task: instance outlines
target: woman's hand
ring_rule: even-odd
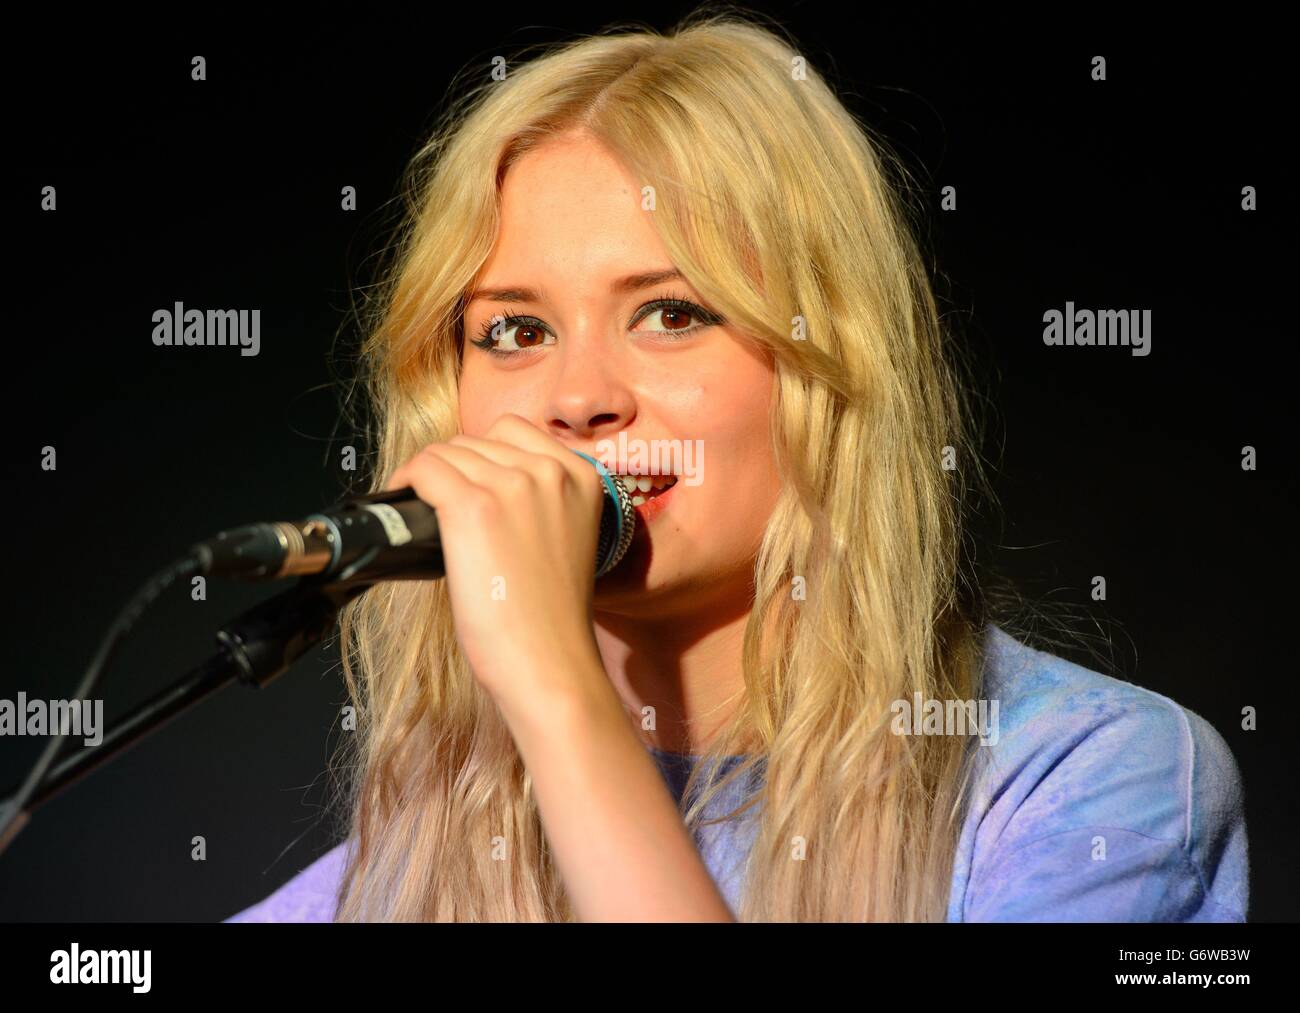
[[[676,805],[602,665],[593,626],[595,555],[604,496],[601,479],[590,463],[517,415],[504,415],[481,439],[458,435],[447,442],[431,444],[395,471],[385,488],[410,487],[437,512],[456,631],[473,673],[501,708],[532,779],[541,818],[578,918],[585,921],[731,921],[735,920],[679,816]]]
[[[456,630],[463,650],[476,679],[501,706],[515,712],[530,712],[587,687],[548,684],[566,672],[591,673],[590,658],[598,659],[592,614],[598,533],[604,495],[600,477],[591,464],[517,414],[500,416],[483,438],[458,435],[446,442],[430,444],[392,473],[385,489],[411,487],[422,501],[436,509]]]

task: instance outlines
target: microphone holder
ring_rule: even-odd
[[[141,704],[107,729],[100,744],[86,747],[56,759],[0,842],[1,854],[39,807],[194,705],[230,683],[238,681],[257,689],[266,686],[327,635],[343,606],[373,586],[374,579],[350,579],[347,572],[335,580],[305,577],[291,588],[251,608],[223,626],[216,635],[217,652],[174,683]],[[4,797],[6,807],[18,793],[19,785],[13,785]],[[361,559],[348,572],[357,572],[367,560]]]

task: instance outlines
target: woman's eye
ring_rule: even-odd
[[[690,301],[679,298],[657,300],[647,305],[636,319],[638,325],[645,321],[658,322],[661,326],[649,328],[650,333],[677,335],[684,335],[706,327],[716,325],[722,322],[720,317]]]
[[[554,335],[539,321],[533,318],[513,316],[499,316],[489,319],[483,326],[479,339],[473,342],[476,346],[496,355],[506,356],[548,344],[554,344]]]
[[[641,318],[642,323],[648,321],[653,325],[658,317],[659,327],[650,326],[650,330],[669,332],[691,330],[698,315],[690,309],[676,306],[666,306],[651,311]]]
[[[479,338],[471,343],[491,354],[504,358],[555,343],[557,335],[542,321],[530,316],[498,315],[485,322],[481,329]],[[672,338],[688,336],[705,327],[717,325],[723,322],[721,317],[688,300],[675,297],[651,301],[640,308],[630,327],[637,328],[648,320],[652,326],[643,329],[647,333],[668,336]]]

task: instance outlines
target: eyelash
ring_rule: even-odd
[[[677,340],[693,334],[704,327],[717,326],[723,319],[681,295],[673,295],[644,304],[639,310],[638,323],[658,310],[678,310],[686,312],[701,321],[683,330],[654,332],[659,335],[673,335],[667,340]],[[523,326],[536,328],[547,334],[553,334],[542,321],[530,316],[505,314],[499,317],[489,318],[480,330],[479,338],[470,343],[499,358],[509,358],[534,349],[503,350],[495,347],[492,331],[499,325],[506,330],[512,327]]]

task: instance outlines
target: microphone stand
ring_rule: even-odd
[[[217,651],[207,660],[123,717],[108,730],[99,745],[81,749],[55,761],[0,843],[0,854],[30,820],[31,812],[165,724],[231,682],[239,681],[253,688],[265,687],[320,641],[333,626],[340,608],[375,584],[373,578],[350,580],[346,574],[331,583],[303,577],[294,587],[249,609],[221,628],[216,635]],[[4,797],[7,805],[17,795],[20,785],[13,785]],[[348,570],[355,573],[365,562],[364,558]]]
[[[29,821],[34,810],[174,718],[234,680],[256,688],[265,687],[326,636],[342,607],[381,580],[434,580],[446,576],[440,536],[435,526],[427,541],[405,546],[400,554],[389,552],[390,545],[372,545],[336,575],[302,576],[294,587],[246,611],[217,631],[217,652],[174,684],[147,700],[108,730],[101,743],[56,759],[23,807],[0,833],[0,855]],[[608,474],[603,465],[580,451],[573,451],[597,467],[604,481],[604,493],[617,507],[602,514],[597,555],[597,578],[612,568],[625,555],[635,530],[635,514],[627,489]],[[381,491],[353,499],[350,504],[390,504],[415,498],[411,488]],[[7,815],[24,784],[14,785],[0,802],[0,813]]]

